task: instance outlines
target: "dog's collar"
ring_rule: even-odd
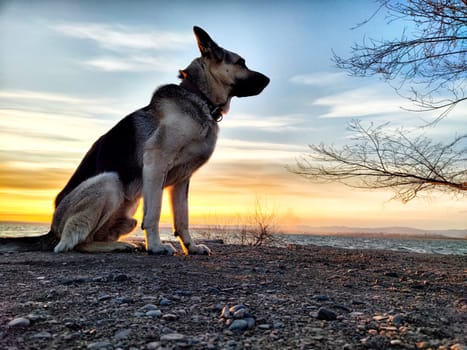
[[[181,87],[199,96],[208,105],[210,112],[210,114],[215,121],[219,122],[223,119],[222,110],[223,105],[216,105],[194,84],[189,80],[185,78],[180,84]]]

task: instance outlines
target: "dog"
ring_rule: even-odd
[[[53,250],[58,253],[74,250],[86,252],[104,252],[129,249],[128,244],[117,239],[133,231],[138,223],[133,217],[142,196],[144,200],[144,212],[142,225],[145,235],[145,247],[148,253],[173,255],[177,250],[170,244],[163,244],[160,239],[159,226],[163,189],[168,187],[173,217],[174,235],[178,238],[184,254],[211,254],[210,248],[201,244],[195,244],[189,233],[188,194],[190,179],[193,173],[209,159],[215,148],[219,128],[218,123],[229,110],[232,97],[244,97],[259,95],[271,80],[264,74],[250,70],[241,56],[218,46],[204,30],[195,26],[193,29],[201,56],[193,60],[187,68],[180,71],[181,83],[161,86],[154,93],[149,105],[134,112],[123,119],[93,144],[64,188],[55,198],[55,208],[50,232],[44,236],[10,239],[4,238],[1,242],[4,247],[10,246],[15,250]]]

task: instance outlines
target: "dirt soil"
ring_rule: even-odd
[[[89,254],[73,253],[58,254],[41,252],[0,254],[0,349],[351,349],[467,349],[467,257],[401,253],[388,251],[350,250],[311,246],[257,247],[211,244],[214,254],[210,256],[149,256],[144,253]]]

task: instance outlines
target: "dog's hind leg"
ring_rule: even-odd
[[[201,244],[197,244],[193,241],[189,232],[188,200],[188,196],[189,180],[185,180],[170,187],[169,190],[174,222],[174,231],[182,247],[184,254],[194,254],[209,255],[212,251],[206,246]]]
[[[87,180],[82,183],[66,196],[60,203],[56,209],[52,226],[53,229],[60,233],[60,241],[54,249],[55,252],[62,252],[74,249],[79,243],[90,242],[94,240],[94,234],[100,230],[121,207],[124,201],[124,196],[121,182],[116,173],[104,173]]]

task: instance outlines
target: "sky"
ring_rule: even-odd
[[[0,220],[47,222],[51,220],[54,198],[65,184],[92,143],[125,116],[147,104],[156,88],[164,84],[178,82],[178,70],[185,68],[199,53],[191,30],[194,25],[204,28],[219,45],[243,56],[250,68],[262,72],[271,78],[271,83],[260,96],[232,100],[230,113],[224,116],[216,150],[210,161],[194,175],[191,182],[190,203],[191,222],[196,224],[229,223],[251,212],[259,199],[265,211],[272,211],[282,225],[382,227],[387,226],[407,226],[426,229],[463,229],[467,228],[465,199],[437,193],[404,204],[391,200],[393,193],[386,191],[370,191],[351,189],[339,184],[315,184],[286,170],[307,152],[309,144],[324,143],[342,145],[350,140],[346,124],[355,118],[367,123],[391,122],[391,126],[415,127],[433,116],[404,111],[401,107],[411,106],[384,82],[375,78],[352,77],[335,67],[331,59],[333,51],[342,56],[349,55],[351,46],[365,38],[397,38],[408,23],[388,23],[383,12],[362,27],[354,27],[374,13],[378,5],[372,0],[344,1],[166,1],[0,0]],[[465,117],[467,110],[465,104],[456,109],[430,133],[439,140],[447,140],[466,127]],[[170,214],[165,195],[162,223],[170,223]],[[135,217],[141,221],[141,211]]]

